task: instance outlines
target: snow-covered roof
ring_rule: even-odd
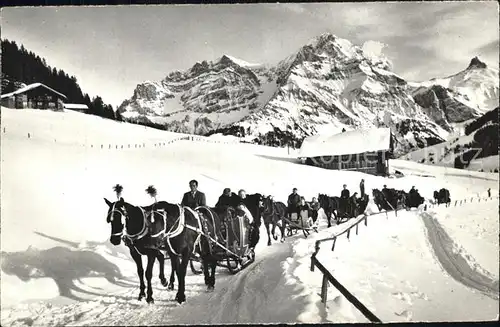
[[[389,128],[375,128],[373,129],[362,129],[354,130],[332,135],[315,135],[305,138],[300,149],[298,157],[303,158],[308,158],[320,156],[333,156],[355,154],[369,152],[390,150],[391,133]]]
[[[64,107],[65,109],[82,110],[87,110],[89,109],[87,105],[83,104],[82,104],[64,103]]]
[[[0,95],[2,99],[3,98],[14,96],[14,95],[23,93],[36,88],[39,87],[43,87],[47,89],[65,99],[67,98],[64,94],[60,93],[49,87],[41,83],[33,83],[17,90],[16,91]]]

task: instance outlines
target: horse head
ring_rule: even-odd
[[[318,202],[322,208],[326,208],[327,207],[328,199],[327,195],[323,194],[319,193],[321,194],[318,194]]]
[[[274,210],[274,202],[272,198],[270,197],[266,197],[262,199],[262,214],[265,215],[269,215],[273,214]]]
[[[121,238],[123,234],[125,225],[124,223],[127,219],[128,214],[125,208],[125,202],[122,197],[117,202],[112,202],[104,198],[105,202],[109,206],[106,218],[107,223],[111,223],[111,231],[110,242],[114,245],[119,245],[121,242]]]

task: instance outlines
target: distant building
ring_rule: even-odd
[[[393,138],[389,128],[374,128],[375,129],[345,131],[334,135],[316,135],[305,138],[300,149],[299,158],[305,159],[306,164],[328,169],[349,170],[359,171],[372,174],[381,175],[386,175],[388,171],[388,159],[392,158],[393,148]]]
[[[64,94],[60,93],[49,87],[41,83],[33,83],[17,90],[16,91],[1,95],[1,100],[2,106],[10,108],[22,109],[26,108],[39,109],[63,110],[63,103],[67,98]]]
[[[88,106],[84,104],[80,104],[64,103],[64,109],[67,109],[75,111],[82,112],[84,113],[88,111]]]

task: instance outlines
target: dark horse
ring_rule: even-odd
[[[348,199],[346,208],[346,212],[344,213],[343,214],[341,218],[347,218],[347,220],[351,218],[354,218],[364,213],[367,207],[369,200],[369,196],[366,194],[363,195],[363,197],[357,198],[357,192],[350,197]]]
[[[417,208],[426,201],[424,199],[418,192],[419,191],[414,191],[407,194],[406,195],[406,202],[405,200],[406,209],[409,210],[413,207]]]
[[[437,204],[445,203],[445,204],[447,208],[450,204],[451,202],[450,195],[450,191],[445,188],[443,188],[438,191],[434,191],[434,199],[435,199]]]
[[[157,258],[160,266],[159,277],[162,285],[170,289],[174,289],[174,270],[172,269],[170,280],[168,284],[164,275],[164,265],[165,259],[162,253],[157,247],[153,246],[154,237],[151,237],[151,231],[154,233],[162,228],[160,225],[162,220],[159,214],[151,212],[144,207],[137,207],[127,203],[121,197],[119,201],[113,203],[106,199],[104,199],[109,208],[107,215],[107,222],[111,224],[111,233],[110,242],[116,246],[120,244],[123,238],[137,267],[137,271],[140,282],[140,292],[138,298],[139,302],[145,296],[144,271],[141,256],[146,255],[148,259],[146,270],[147,290],[147,295],[146,300],[149,304],[154,302],[152,295],[153,293],[151,284],[153,264]],[[147,219],[147,213],[151,213],[155,222],[153,223]]]
[[[340,198],[335,196],[334,197],[330,197],[324,194],[319,194],[318,197],[318,201],[326,216],[327,217],[328,227],[331,227],[331,217],[333,213],[335,220],[338,224],[339,219],[338,215],[338,211],[340,207]]]
[[[374,199],[374,201],[380,212],[382,209],[388,211],[392,210],[397,211],[402,205],[404,208],[406,197],[404,191],[399,191],[391,188],[391,189],[388,188],[381,191],[377,189],[373,189],[372,192]]]
[[[278,221],[282,220],[281,221],[281,242],[285,241],[285,220],[282,218],[285,218],[287,213],[287,208],[285,204],[281,202],[275,202],[272,197],[268,197],[263,199],[263,204],[262,215],[268,236],[268,246],[272,245],[271,244],[271,232],[274,240],[277,240],[277,236],[275,235],[275,231]],[[270,232],[269,227],[272,223],[272,228]]]

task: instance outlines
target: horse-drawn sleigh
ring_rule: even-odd
[[[307,238],[311,231],[318,232],[317,226],[312,220],[312,210],[308,209],[309,210],[303,210],[299,213],[295,212],[290,213],[289,218],[285,217],[283,218],[283,222],[286,228],[287,236],[291,236],[298,233],[301,230],[306,238]]]
[[[212,243],[212,254],[219,267],[227,268],[232,275],[254,262],[255,256],[253,249],[250,242],[251,227],[246,217],[232,212],[234,209],[230,207],[220,210],[227,210],[231,213],[224,215],[220,214],[219,217],[223,216],[227,217],[227,221],[222,221],[222,225],[220,229],[220,233],[213,233],[215,237],[210,236]],[[203,269],[201,256],[195,253],[190,263],[191,269],[194,274],[201,274]],[[206,207],[201,207],[194,209],[204,216],[208,216],[214,222],[213,209]],[[202,265],[198,267],[195,262]]]
[[[311,215],[311,209],[301,215],[292,214],[289,219],[286,205],[282,202],[278,201],[274,201],[272,196],[268,197],[264,197],[262,201],[262,215],[268,235],[268,245],[271,245],[271,234],[276,241],[277,239],[275,232],[276,227],[280,227],[281,237],[281,242],[284,242],[285,237],[296,234],[300,231],[302,231],[306,239],[312,230],[317,232],[317,226],[312,222]],[[271,231],[270,229],[270,225],[272,225]]]
[[[215,285],[215,270],[217,265],[227,267],[231,272],[235,273],[253,262],[255,258],[253,248],[258,241],[258,237],[253,226],[249,226],[244,217],[238,214],[234,208],[230,207],[218,208],[200,207],[195,210],[176,204],[160,201],[148,206],[135,206],[127,202],[120,196],[123,188],[117,184],[114,189],[117,194],[118,201],[114,202],[104,199],[109,208],[107,215],[107,222],[111,224],[111,231],[110,242],[114,245],[119,245],[123,240],[136,264],[140,282],[139,301],[145,296],[148,303],[153,303],[151,280],[154,262],[158,259],[160,266],[160,280],[162,285],[174,290],[174,271],[178,280],[178,291],[175,298],[180,304],[185,301],[185,279],[188,263],[194,273],[201,273],[194,262],[200,262],[202,266],[206,284],[208,290],[213,290]],[[164,258],[162,250],[166,251],[171,262],[172,270],[169,283],[165,280],[164,271]],[[248,208],[259,215],[260,201],[260,194],[247,196],[256,201],[256,208]],[[147,282],[147,294],[145,294],[144,273],[141,256],[146,255],[148,259],[145,275]],[[146,190],[152,197],[156,197],[156,190],[151,186]]]
[[[325,214],[327,218],[328,223],[328,227],[331,227],[331,219],[333,215],[337,224],[343,223],[352,218],[354,218],[361,214],[365,211],[369,201],[369,196],[366,194],[359,198],[357,196],[357,192],[350,197],[343,199],[335,196],[331,197],[324,194],[318,194],[318,201]]]

